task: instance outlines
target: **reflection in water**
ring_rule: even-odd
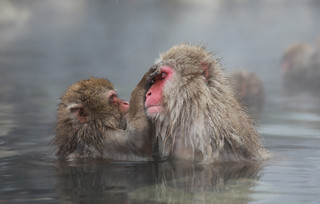
[[[129,199],[128,192],[136,188],[140,188],[144,185],[150,185],[155,182],[155,174],[156,172],[153,165],[149,163],[139,164],[112,164],[101,161],[102,162],[69,163],[71,162],[58,161],[56,167],[57,179],[56,190],[61,200],[65,202],[70,201],[79,203],[87,201],[94,201],[94,203],[104,203],[108,200],[108,203],[126,203]]]
[[[179,161],[169,162],[160,163],[158,167],[159,168],[156,185],[148,186],[141,189],[138,189],[130,193],[131,198],[142,201],[146,200],[151,202],[160,203],[215,203],[219,202],[226,203],[247,203],[253,199],[247,194],[252,193],[250,189],[254,187],[260,176],[261,164],[257,163],[228,163],[222,164],[200,165]]]
[[[9,132],[15,127],[14,122],[12,118],[12,114],[11,114],[13,110],[13,106],[10,104],[8,104],[0,103],[0,137],[3,136],[8,135]]]
[[[260,176],[260,172],[262,168],[262,164],[258,163],[232,163],[205,165],[198,165],[190,162],[176,161],[172,162],[168,161],[160,163],[141,163],[113,164],[101,162],[83,163],[68,163],[64,161],[59,161],[56,166],[57,178],[56,190],[61,200],[65,202],[84,202],[93,201],[97,203],[130,203],[192,203],[201,202],[246,203],[253,200],[251,194]]]
[[[16,126],[12,115],[13,109],[13,105],[12,105],[8,103],[1,103],[0,101],[0,158],[15,154],[15,151],[11,150],[9,149],[11,148],[6,147],[6,142],[3,137],[8,136],[8,135],[15,127]]]

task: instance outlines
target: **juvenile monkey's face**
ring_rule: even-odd
[[[103,79],[96,78],[92,78],[86,80],[80,81],[70,86],[66,93],[62,98],[61,108],[60,110],[64,112],[68,118],[70,118],[76,122],[83,124],[91,121],[100,120],[104,120],[108,118],[112,115],[119,120],[121,120],[127,116],[129,112],[129,103],[123,100],[118,97],[116,92],[113,87],[112,83],[107,80]]]
[[[126,117],[128,115],[129,111],[129,104],[128,102],[123,100],[118,97],[116,92],[114,90],[110,90],[109,92],[108,90],[107,97],[108,99],[110,104],[115,106],[118,107],[120,114],[124,117]]]
[[[174,71],[172,67],[168,66],[161,66],[157,75],[153,78],[153,82],[146,95],[146,97],[145,106],[147,110],[147,115],[152,116],[162,111],[163,107],[163,92],[164,88],[168,82],[172,77]]]

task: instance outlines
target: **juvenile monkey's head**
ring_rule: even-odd
[[[126,124],[126,120],[129,110],[129,104],[118,97],[113,85],[110,81],[100,78],[92,78],[80,81],[79,81],[70,86],[63,96],[61,98],[61,102],[58,107],[56,127],[55,129],[56,135],[52,143],[58,147],[58,155],[72,152],[81,145],[87,144],[91,144],[98,147],[102,141],[103,134],[108,128],[117,129],[124,129]]]
[[[94,122],[107,119],[114,120],[114,123],[109,126],[116,128],[117,121],[121,120],[124,115],[128,113],[129,108],[129,104],[118,97],[113,85],[110,81],[100,78],[91,78],[81,81],[77,82],[69,87],[65,94],[62,96],[58,111],[58,116],[60,114],[67,117],[65,118],[73,119],[73,122],[83,124],[89,122]]]

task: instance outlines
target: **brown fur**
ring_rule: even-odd
[[[267,157],[267,153],[261,144],[261,139],[252,122],[242,108],[235,96],[219,65],[218,60],[214,59],[212,54],[206,51],[204,47],[191,46],[185,43],[175,46],[165,53],[161,55],[157,65],[158,67],[165,65],[172,67],[176,71],[170,80],[166,84],[163,91],[163,97],[162,104],[164,109],[153,118],[155,129],[155,134],[158,140],[158,147],[160,156],[165,158],[168,157],[191,160],[204,163],[226,161],[260,160]],[[208,73],[203,72],[206,68]]]
[[[119,106],[115,104],[110,103],[106,95],[109,91],[114,90],[112,83],[105,79],[93,78],[77,82],[69,87],[69,88],[62,97],[58,108],[56,129],[55,129],[56,135],[52,142],[57,148],[57,155],[61,157],[65,157],[69,159],[86,158],[103,158],[113,160],[150,160],[152,148],[151,140],[149,136],[149,123],[146,117],[144,107],[144,98],[148,83],[146,74],[133,91],[131,96],[130,103],[129,118],[127,122],[127,127],[124,131],[121,124],[124,117],[120,113]],[[85,122],[81,122],[70,110],[70,106],[73,106],[74,104],[84,106],[83,114],[85,118]]]
[[[244,70],[236,70],[238,71],[233,71],[230,75],[230,79],[233,89],[241,103],[245,106],[248,111],[249,114],[255,118],[257,116],[262,112],[264,104],[265,97],[264,88],[262,82],[258,76],[255,73]]]

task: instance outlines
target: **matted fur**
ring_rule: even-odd
[[[164,65],[172,67],[175,70],[172,77],[167,81],[163,91],[163,97],[162,101],[163,111],[152,116],[155,127],[155,133],[158,139],[159,154],[163,157],[171,157],[196,161],[205,163],[223,161],[261,160],[267,157],[267,153],[261,144],[261,139],[252,122],[240,105],[235,96],[217,61],[210,52],[207,52],[204,47],[194,46],[187,44],[182,44],[175,46],[165,53],[160,55],[157,66],[160,67]],[[208,71],[209,75],[207,80],[203,74],[203,66],[208,66]]]

